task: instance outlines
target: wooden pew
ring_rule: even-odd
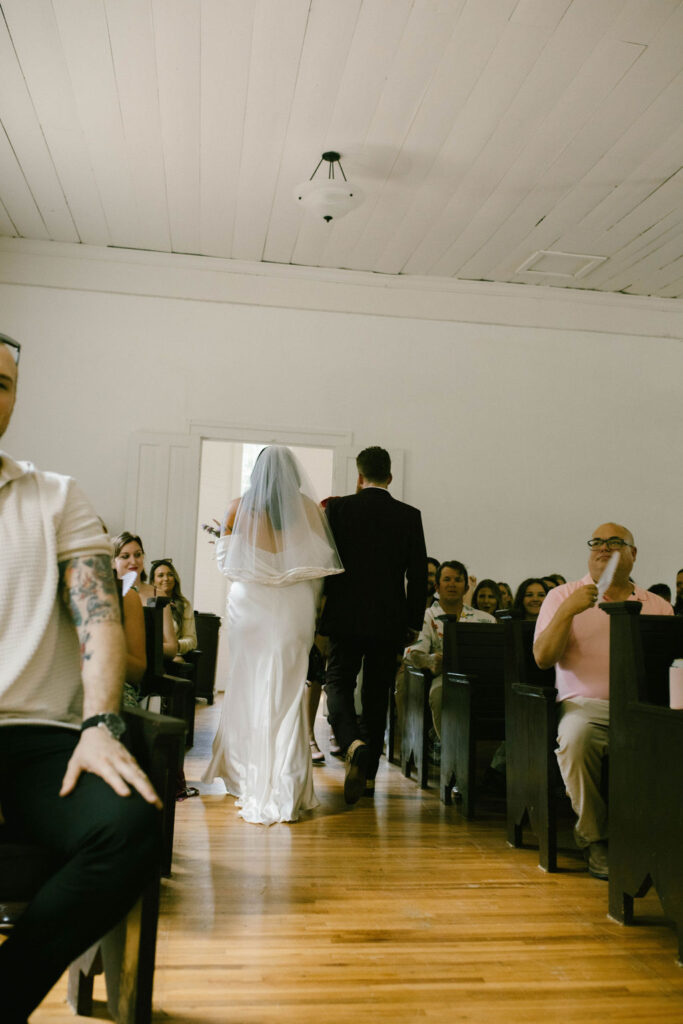
[[[195,691],[192,679],[169,673],[166,667],[163,652],[163,607],[167,602],[167,598],[152,598],[143,608],[145,624],[147,668],[140,687],[141,697],[158,696],[163,697],[162,712],[184,720],[186,724],[186,744],[191,745],[194,732],[195,702]]]
[[[508,842],[514,847],[522,847],[524,824],[529,822],[539,841],[539,867],[548,872],[557,871],[557,795],[563,788],[555,753],[557,730],[557,711],[554,669],[540,670],[533,657],[534,623],[510,618],[505,623],[505,687],[507,822]]]
[[[666,914],[674,920],[678,933],[678,958],[683,963],[683,711],[668,708],[669,667],[674,658],[683,657],[683,617],[640,616],[641,602],[604,603],[600,607],[610,615],[610,749],[609,808],[609,916],[626,925],[633,922],[634,899],[645,895],[653,885]]]
[[[432,678],[431,672],[405,664],[404,669],[403,709],[400,763],[404,775],[410,778],[412,766],[415,767],[419,786],[424,789],[428,788],[429,765],[428,760],[428,736],[432,723],[432,718],[429,703],[429,694]]]
[[[203,652],[197,648],[182,655],[183,661],[179,663],[173,659],[164,658],[164,676],[185,680],[191,684],[191,688],[183,692],[183,714],[186,724],[186,747],[191,748],[194,743],[196,696],[198,671],[201,663]]]
[[[505,739],[504,690],[504,626],[497,624],[462,622],[450,618],[444,625],[440,787],[441,800],[447,804],[451,802],[451,792],[454,780],[462,799],[462,813],[469,819],[475,815],[476,787],[476,745],[479,740]]]
[[[94,975],[104,970],[109,1010],[117,1024],[150,1024],[152,1012],[152,998],[159,896],[159,878],[158,874],[147,887],[136,904],[115,928],[71,965],[69,974],[68,999],[75,1013],[91,1016],[93,1007],[92,994]],[[170,805],[175,806],[175,770],[182,750],[185,727],[182,721],[137,709],[125,709],[123,713],[127,725],[131,748],[161,796],[168,801],[169,778],[172,782]],[[59,866],[46,851],[15,836],[3,836],[0,828],[0,931],[7,933],[41,886]]]
[[[206,699],[210,706],[214,703],[216,669],[218,652],[219,632],[221,624],[221,618],[214,614],[195,611],[194,613],[198,647],[202,652],[202,656],[198,663],[195,690],[195,697]]]

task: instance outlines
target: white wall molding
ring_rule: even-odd
[[[190,435],[198,435],[201,439],[220,440],[247,443],[262,443],[336,448],[349,445],[354,441],[352,431],[332,432],[322,428],[318,430],[312,428],[303,430],[296,427],[267,425],[261,426],[244,423],[231,423],[223,421],[198,422],[193,420],[190,424]]]
[[[97,247],[74,244],[0,238],[0,283],[4,284],[227,304],[285,308],[390,317],[600,333],[683,339],[683,300],[650,298],[563,288],[467,281],[443,278],[398,276],[261,263],[249,263],[205,257]]]

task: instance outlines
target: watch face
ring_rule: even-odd
[[[125,731],[125,723],[119,715],[112,713],[105,713],[102,717],[102,722],[116,739],[120,739]]]
[[[120,740],[126,730],[126,724],[123,718],[118,714],[111,712],[104,712],[92,716],[85,721],[81,727],[81,731],[89,728],[102,726],[108,730],[115,739]]]

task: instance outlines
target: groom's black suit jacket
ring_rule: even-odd
[[[407,628],[421,630],[427,595],[427,573],[426,550],[420,511],[393,498],[385,488],[368,487],[353,495],[328,500],[326,513],[345,571],[339,575],[325,577],[326,603],[319,632],[340,637],[379,637],[395,640],[398,647],[403,643]]]

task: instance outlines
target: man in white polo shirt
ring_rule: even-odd
[[[86,498],[71,478],[40,471],[0,450],[0,805],[9,835],[31,840],[52,853],[60,866],[39,891],[0,948],[0,1014],[4,1024],[23,1024],[71,961],[110,929],[125,914],[155,870],[159,854],[159,801],[153,787],[119,739],[126,727],[119,714],[125,666],[125,645],[111,565],[111,546]],[[5,335],[0,335],[0,437],[8,427],[16,396],[20,345]]]
[[[614,551],[619,552],[619,559],[612,581],[600,601],[636,600],[642,603],[642,614],[672,614],[672,607],[661,598],[635,585],[630,578],[637,551],[629,529],[614,523],[605,523],[597,528],[589,542],[588,574],[580,580],[562,585],[550,591],[542,604],[535,629],[534,656],[540,668],[555,667],[559,706],[557,759],[566,789],[577,817],[575,832],[577,844],[586,851],[589,872],[596,878],[608,878],[607,837],[607,806],[600,788],[603,759],[608,750],[609,700],[609,618],[598,606],[598,583]]]
[[[417,640],[404,651],[405,662],[417,668],[430,670],[434,677],[430,688],[429,699],[436,738],[441,739],[441,718],[443,687],[442,667],[443,653],[444,617],[455,617],[461,622],[497,623],[494,616],[465,604],[464,600],[469,584],[468,572],[463,563],[456,560],[442,562],[436,573],[436,595],[434,603],[426,609],[422,629]]]

